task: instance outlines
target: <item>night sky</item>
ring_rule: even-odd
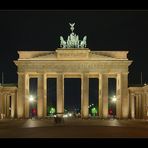
[[[143,72],[143,82],[148,82],[148,73],[147,66],[148,60],[147,56],[148,44],[148,11],[108,11],[103,10],[99,11],[92,10],[86,11],[88,10],[78,11],[74,10],[68,11],[61,10],[57,11],[54,10],[50,11],[25,11],[0,11],[0,74],[4,71],[4,78],[5,83],[17,83],[17,71],[16,67],[12,61],[18,58],[17,50],[22,50],[26,51],[37,50],[54,50],[59,47],[59,36],[67,37],[70,33],[69,22],[75,22],[75,33],[79,35],[81,39],[86,34],[88,38],[87,41],[88,47],[92,50],[129,50],[128,56],[130,60],[133,60],[133,64],[129,67],[129,84],[140,84],[140,72]]]
[[[73,23],[74,22],[76,23],[74,32],[81,38],[85,35],[87,35],[87,47],[93,50],[99,51],[104,50],[117,50],[121,51],[124,50],[129,51],[128,58],[133,61],[132,65],[129,68],[129,84],[140,84],[141,71],[143,74],[143,84],[144,82],[148,83],[148,69],[147,71],[148,56],[147,52],[148,48],[148,11],[122,11],[88,10],[79,11],[73,10],[70,11],[66,10],[61,10],[57,11],[53,10],[49,11],[37,11],[0,11],[0,82],[1,80],[1,73],[4,72],[4,83],[17,83],[17,69],[13,61],[18,59],[17,51],[21,50],[28,51],[36,50],[49,51],[47,50],[54,51],[57,47],[58,49],[60,41],[59,38],[62,35],[65,39],[71,33],[70,29],[69,22]],[[76,81],[69,80],[69,82],[65,79],[67,85],[71,84],[78,86],[79,80],[74,84]],[[66,93],[71,93],[72,88],[65,86],[69,89]],[[77,91],[75,95],[79,96],[80,89],[76,89]],[[94,81],[93,86],[91,83],[91,88],[96,85],[96,81]]]

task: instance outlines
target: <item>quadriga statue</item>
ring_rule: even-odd
[[[86,46],[87,35],[86,37],[85,35],[83,39],[80,43],[80,48],[85,48]]]
[[[62,36],[60,36],[60,47],[65,48],[66,48],[66,42]]]

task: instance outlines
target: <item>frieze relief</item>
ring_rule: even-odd
[[[127,72],[128,70],[127,66],[115,65],[116,66],[112,65],[108,65],[102,64],[102,65],[98,63],[64,63],[66,64],[59,63],[57,64],[53,63],[53,64],[37,65],[25,65],[19,66],[18,71],[19,72],[42,72],[59,71],[64,71],[62,72],[67,71],[65,72],[70,71],[94,71],[111,72]]]

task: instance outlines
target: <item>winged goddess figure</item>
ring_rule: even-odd
[[[72,27],[70,28],[73,33],[75,23],[70,23],[68,24]]]

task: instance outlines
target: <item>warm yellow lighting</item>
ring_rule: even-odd
[[[112,101],[114,102],[118,101],[117,100],[116,96],[113,96]]]
[[[32,95],[29,97],[29,101],[32,102],[34,101],[34,97]]]

